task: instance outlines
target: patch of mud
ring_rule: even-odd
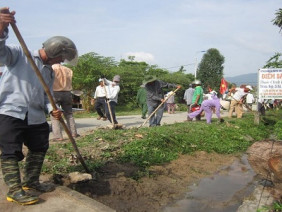
[[[149,175],[141,178],[137,181],[133,179],[138,173],[138,169],[132,165],[126,164],[119,164],[111,162],[105,165],[102,169],[98,171],[97,178],[93,180],[76,184],[69,184],[68,186],[114,209],[118,212],[127,212],[131,211],[138,212],[151,212],[161,211],[164,207],[173,202],[180,199],[183,199],[188,189],[188,186],[198,182],[200,179],[211,175],[217,171],[222,167],[232,164],[237,157],[232,155],[222,155],[214,153],[198,152],[192,155],[182,155],[176,160],[161,166],[154,166],[150,168]]]

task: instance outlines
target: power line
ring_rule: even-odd
[[[188,66],[193,65],[195,65],[195,63],[191,63],[189,64],[183,65],[171,67],[165,68],[161,68],[164,69],[170,69],[175,68]]]

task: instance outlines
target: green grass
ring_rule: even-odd
[[[270,206],[264,206],[258,209],[257,212],[270,212],[268,211],[277,212],[281,212],[282,210],[282,205],[281,201],[279,201],[281,202],[277,201],[275,202]]]
[[[215,119],[212,123],[207,125],[205,121],[179,123],[171,125],[166,125],[159,127],[122,130],[96,130],[90,135],[80,138],[77,142],[78,147],[89,169],[93,170],[101,166],[106,162],[110,160],[116,160],[122,163],[132,163],[144,169],[152,165],[161,164],[177,159],[180,154],[191,154],[197,151],[215,152],[221,154],[233,154],[245,152],[250,145],[256,141],[267,139],[272,135],[281,136],[281,124],[282,110],[268,112],[267,115],[259,125],[254,125],[254,116],[250,113],[246,114],[242,119],[231,119],[225,118],[226,122],[218,125]],[[52,144],[46,156],[46,162],[43,169],[44,172],[53,173],[66,173],[72,171],[84,171],[78,160],[71,159],[75,153],[70,142],[63,144]]]
[[[229,122],[232,126],[229,127],[225,124],[218,124],[214,123],[210,125],[202,122],[185,123],[181,123],[150,129],[146,137],[141,140],[136,140],[128,144],[123,147],[124,153],[120,155],[120,160],[124,162],[133,162],[139,166],[148,166],[156,164],[159,164],[170,161],[177,158],[179,154],[188,154],[197,151],[216,152],[222,154],[227,154],[241,152],[245,151],[254,141],[260,140],[268,137],[270,132],[269,129],[262,124],[258,126],[251,127],[253,120],[252,116],[248,116],[243,119],[235,119]]]

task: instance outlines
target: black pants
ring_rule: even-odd
[[[114,124],[118,124],[117,120],[116,119],[115,111],[115,107],[117,104],[116,102],[112,101],[109,102],[112,115],[114,123]],[[108,106],[107,102],[105,108],[107,117],[110,122],[112,122],[110,114],[108,107]]]
[[[265,116],[265,108],[263,104],[259,102],[258,103],[258,112],[263,116]]]
[[[2,153],[1,156],[2,159],[15,158],[20,162],[24,157],[22,152],[22,148],[23,144],[30,150],[34,152],[46,152],[49,147],[49,126],[47,122],[42,124],[34,125],[27,125],[27,118],[23,120],[9,116],[0,114],[0,148]]]
[[[106,105],[105,100],[107,99],[100,97],[98,97],[95,102],[95,106],[94,107],[100,117],[105,117],[104,113],[105,107],[105,103]]]

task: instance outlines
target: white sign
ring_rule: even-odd
[[[259,97],[263,99],[282,99],[282,68],[277,68],[273,69],[260,69],[258,75],[258,85]]]

